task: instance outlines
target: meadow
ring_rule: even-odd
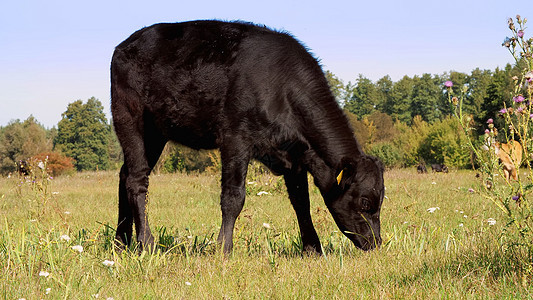
[[[118,172],[86,172],[54,178],[37,179],[35,183],[18,177],[0,178],[0,297],[6,299],[254,299],[411,299],[530,298],[533,291],[526,276],[517,271],[501,243],[505,220],[502,212],[479,193],[480,183],[474,171],[452,171],[448,174],[417,174],[415,169],[398,169],[385,172],[386,196],[381,213],[383,246],[377,251],[361,252],[339,232],[316,187],[310,186],[312,216],[325,253],[323,257],[302,255],[297,222],[281,178],[252,170],[248,176],[247,201],[236,225],[233,255],[225,258],[215,241],[221,221],[219,202],[219,176],[210,174],[163,174],[150,176],[149,203],[149,222],[159,244],[157,254],[137,253],[135,249],[118,253],[112,246],[117,216]]]

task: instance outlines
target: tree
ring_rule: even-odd
[[[107,169],[109,166],[109,150],[108,146],[110,133],[110,127],[103,111],[103,107],[100,101],[93,97],[84,102],[81,99],[69,104],[66,111],[62,114],[62,118],[58,124],[57,135],[54,141],[55,147],[69,157],[75,160],[74,165],[78,171],[87,170]]]
[[[0,173],[5,174],[16,171],[16,161],[25,160],[39,153],[49,151],[52,149],[52,143],[47,137],[47,133],[44,127],[32,116],[31,116],[23,122],[17,120],[10,122],[7,126],[2,129],[0,136]]]
[[[376,111],[367,117],[369,122],[375,126],[375,132],[372,137],[372,143],[379,142],[389,142],[394,138],[398,131],[394,127],[394,122],[390,116],[382,112]]]
[[[379,98],[377,89],[370,79],[366,78],[360,74],[355,86],[353,90],[352,89],[353,94],[351,98],[346,102],[345,109],[357,115],[360,119],[367,115],[371,114],[377,107]]]
[[[424,121],[431,123],[437,120],[441,117],[441,113],[438,107],[439,98],[441,97],[441,92],[440,88],[431,75],[426,73],[421,76],[423,77],[415,77],[415,81],[413,87],[413,93],[411,105],[411,116],[420,115]]]
[[[382,112],[387,113],[388,107],[390,105],[391,101],[391,92],[394,84],[391,79],[389,75],[387,75],[380,79],[376,82],[376,87],[379,98],[377,105],[377,109]]]
[[[385,113],[389,114],[394,118],[406,124],[410,124],[412,120],[411,110],[410,110],[412,101],[414,81],[409,76],[404,76],[403,78],[394,84],[390,92],[390,96],[389,100],[390,102],[385,105],[386,108]]]

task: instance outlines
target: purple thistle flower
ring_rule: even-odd
[[[533,114],[530,114],[530,118],[533,119]]]
[[[522,113],[524,109],[521,105],[520,108],[519,106],[516,110],[517,113]]]
[[[491,124],[493,124],[493,119],[491,118],[489,118],[486,123]]]
[[[521,95],[517,95],[519,96],[513,97],[513,101],[517,103],[520,103],[524,101],[525,100],[523,96]]]
[[[450,88],[453,86],[453,82],[451,81],[447,81],[444,83],[445,87]]]
[[[524,36],[524,31],[523,30],[519,30],[517,34],[518,37],[521,38]]]
[[[520,195],[515,195],[517,196],[513,196],[512,199],[512,200],[517,201],[520,197]]]
[[[508,112],[507,111],[505,108],[502,108],[499,112],[500,114],[504,114]]]
[[[486,129],[485,131],[485,135],[486,133],[487,135],[490,133],[489,129]]]

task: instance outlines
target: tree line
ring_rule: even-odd
[[[468,113],[478,129],[476,134],[482,134],[486,120],[492,117],[496,126],[503,129],[503,120],[498,119],[498,111],[505,105],[510,106],[514,75],[518,74],[520,66],[507,64],[504,69],[486,70],[475,69],[469,74],[454,71],[439,75],[424,74],[411,77],[405,76],[394,83],[388,75],[374,82],[360,74],[354,82],[345,83],[329,71],[325,73],[333,93],[347,115],[357,137],[365,151],[380,158],[387,167],[409,167],[421,162],[432,163],[444,163],[451,167],[468,168],[472,166],[472,155],[466,146],[465,137],[457,121],[452,117],[453,105],[449,100],[444,82],[452,80],[454,92],[464,96],[463,111]],[[78,171],[118,169],[122,162],[122,152],[110,121],[106,117],[101,102],[93,97],[86,101],[78,100],[70,103],[56,127],[47,130],[32,116],[23,121],[15,120],[0,128],[0,173],[5,175],[17,171],[17,161],[46,161],[53,174]],[[195,151],[179,145],[168,143],[156,168],[156,172],[190,172],[216,169],[219,164],[219,155],[213,151]]]

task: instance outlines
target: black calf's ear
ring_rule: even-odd
[[[351,161],[345,163],[343,159],[343,168],[337,171],[336,180],[337,185],[342,189],[344,189],[347,184],[351,184],[353,180],[353,176],[355,168],[355,162]]]

